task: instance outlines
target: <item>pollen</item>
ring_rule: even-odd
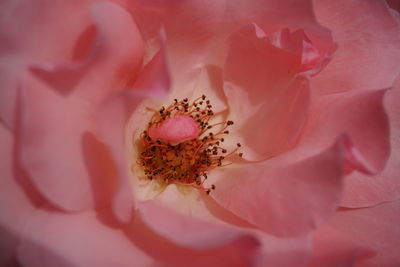
[[[210,122],[215,115],[212,109],[210,102],[204,94],[202,96],[192,101],[186,98],[182,100],[175,99],[173,103],[167,107],[162,107],[158,110],[153,110],[154,113],[148,124],[147,129],[140,134],[139,147],[139,156],[136,162],[144,172],[144,179],[156,181],[166,185],[171,184],[186,185],[203,191],[208,194],[217,187],[213,184],[207,189],[203,185],[208,177],[208,172],[216,168],[226,166],[233,163],[229,160],[233,157],[242,156],[242,153],[237,153],[241,145],[238,143],[236,147],[231,152],[221,146],[229,132],[227,128],[235,123],[232,120],[215,123]]]

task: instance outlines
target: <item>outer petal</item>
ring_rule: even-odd
[[[398,226],[400,221],[400,202],[396,201],[369,208],[338,211],[329,222],[315,233],[314,238],[316,245],[316,256],[319,258],[313,258],[316,263],[322,263],[337,262],[353,252],[353,256],[358,254],[357,260],[364,260],[360,266],[375,266],[390,267],[399,266],[400,262],[400,258],[398,254],[400,247],[400,231]],[[332,246],[322,246],[328,242]],[[312,266],[321,266],[317,264]]]
[[[124,87],[128,83],[135,79],[138,71],[142,64],[142,59],[144,51],[142,39],[134,21],[129,13],[117,5],[107,2],[102,2],[91,6],[91,17],[95,27],[88,27],[74,46],[78,47],[89,46],[85,49],[81,48],[79,53],[83,53],[82,58],[75,56],[74,61],[59,65],[42,65],[38,64],[31,66],[30,70],[57,92],[64,95],[74,90],[73,96],[90,98],[94,104],[100,102],[113,89]],[[108,19],[113,23],[107,23]]]
[[[278,48],[270,43],[266,37],[261,35],[260,29],[254,26],[249,26],[234,34],[230,40],[230,50],[224,68],[224,87],[231,109],[230,116],[235,122],[236,132],[243,138],[244,146],[250,148],[253,153],[246,153],[246,157],[261,159],[272,157],[290,148],[298,136],[305,119],[309,101],[308,80],[294,75],[300,70],[301,60],[301,54],[295,54]]]
[[[1,151],[0,158],[0,168],[1,172],[0,181],[0,249],[0,266],[14,266],[15,262],[15,250],[21,237],[21,232],[27,220],[35,209],[37,205],[41,204],[43,200],[30,184],[25,174],[22,170],[15,168],[15,161],[14,140],[10,132],[0,125],[0,147]]]
[[[369,176],[358,172],[354,172],[345,179],[344,198],[341,205],[347,207],[362,207],[371,206],[388,201],[396,200],[400,198],[400,185],[399,181],[400,173],[399,165],[400,159],[400,112],[399,108],[400,94],[400,83],[397,83],[397,86],[393,89],[389,90],[385,95],[384,106],[389,118],[390,132],[390,149],[391,153],[385,168],[379,173],[373,176]],[[383,140],[378,138],[373,142],[379,142]]]
[[[71,215],[42,210],[34,214],[28,222],[24,232],[24,239],[18,250],[18,258],[21,264],[25,266],[41,267],[52,266],[69,267],[88,266],[149,266],[154,263],[152,259],[135,246],[119,229],[115,229],[100,222],[97,217],[95,212],[87,212]]]
[[[363,0],[348,1],[344,0],[338,1],[323,0],[321,1],[315,1],[315,8],[317,17],[320,22],[331,29],[335,41],[338,42],[339,48],[333,60],[324,71],[313,80],[313,88],[317,94],[324,94],[341,92],[351,90],[389,88],[400,71],[398,63],[400,60],[400,26],[390,13],[385,1]]]
[[[361,91],[351,92],[322,97],[314,99],[313,104],[310,109],[310,115],[300,142],[300,147],[312,153],[328,146],[332,139],[344,132],[348,134],[354,144],[353,152],[355,161],[356,159],[361,165],[357,168],[365,173],[376,173],[382,170],[390,153],[389,134],[389,128],[387,116],[383,106],[383,98],[386,90],[371,90],[367,91]],[[353,169],[347,169],[348,173]]]
[[[25,79],[20,97],[21,113],[20,111],[19,146],[22,165],[26,168],[33,182],[40,192],[46,196],[51,202],[64,209],[71,210],[78,210],[93,207],[95,203],[94,194],[99,196],[95,200],[100,200],[102,206],[109,198],[110,191],[107,186],[100,186],[106,192],[98,192],[97,184],[105,182],[101,179],[90,179],[94,173],[88,162],[91,157],[97,158],[105,156],[106,152],[101,156],[93,153],[88,149],[84,133],[93,133],[94,129],[93,113],[97,109],[97,105],[108,91],[115,86],[116,71],[109,74],[104,74],[106,64],[109,63],[111,67],[125,62],[126,58],[140,58],[141,50],[131,50],[131,46],[123,44],[115,57],[110,56],[111,48],[116,49],[115,45],[109,44],[117,41],[104,38],[103,46],[107,47],[93,66],[92,73],[87,74],[77,91],[67,96],[48,89],[33,79]],[[134,25],[129,14],[117,6],[107,3],[102,3],[94,6],[94,12],[99,24],[103,25],[102,32],[105,36],[115,38],[116,33],[120,34],[121,39],[127,38],[126,42],[141,42],[140,37],[134,29]],[[105,177],[113,168],[109,163],[105,165]],[[107,17],[113,17],[114,23],[104,26]],[[102,70],[103,76],[96,76],[95,70]],[[97,148],[102,146],[99,144],[95,144]],[[108,197],[101,197],[104,193]],[[135,64],[141,63],[136,60]]]
[[[263,230],[276,236],[294,236],[303,235],[315,228],[330,216],[335,209],[340,199],[342,187],[342,173],[343,141],[341,138],[334,146],[315,156],[295,162],[277,159],[258,163],[248,164],[231,168],[227,167],[222,171],[214,170],[210,177],[216,185],[216,189],[211,193],[214,199],[227,209]]]
[[[79,36],[90,23],[90,19],[88,15],[88,6],[94,0],[84,0],[76,2],[43,0],[33,2],[17,0],[15,1],[2,1],[0,5],[0,80],[1,87],[0,94],[0,120],[9,128],[13,129],[15,117],[14,113],[15,109],[18,81],[23,70],[30,64],[34,62],[55,62],[69,60],[73,53],[74,45]]]

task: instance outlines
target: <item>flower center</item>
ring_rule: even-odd
[[[207,173],[214,168],[230,165],[233,162],[225,162],[234,156],[238,156],[242,157],[242,153],[236,153],[241,145],[237,142],[237,147],[228,153],[227,149],[224,148],[220,145],[225,141],[224,136],[229,135],[228,127],[233,124],[233,121],[227,121],[211,124],[210,121],[214,115],[210,102],[204,95],[191,102],[186,98],[181,101],[175,99],[174,103],[155,112],[148,124],[148,129],[142,132],[140,136],[139,158],[136,163],[144,169],[145,179],[154,180],[166,184],[173,184],[187,185],[205,191],[208,195],[216,186],[212,184],[209,188],[205,188],[203,185],[207,178]],[[218,129],[214,132],[213,133],[213,129]]]

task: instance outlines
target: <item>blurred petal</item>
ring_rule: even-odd
[[[148,256],[134,245],[124,234],[121,230],[110,227],[104,224],[99,221],[95,212],[86,212],[75,214],[65,214],[42,210],[32,215],[27,224],[24,233],[24,239],[18,249],[18,258],[22,265],[35,267],[58,266],[62,267],[111,266],[150,266],[154,261]]]
[[[315,156],[295,162],[291,162],[284,158],[254,163],[233,167],[227,167],[220,171],[216,168],[210,175],[209,180],[216,184],[216,188],[211,195],[217,202],[227,209],[270,234],[282,237],[290,237],[304,235],[314,229],[328,218],[334,211],[339,202],[342,189],[342,161],[344,154],[343,145],[343,137],[335,145]]]
[[[73,53],[74,45],[80,35],[90,24],[90,20],[88,12],[88,6],[94,0],[84,0],[74,3],[66,1],[40,0],[33,2],[21,0],[13,1],[1,1],[0,6],[0,74],[0,83],[2,90],[0,90],[0,121],[6,125],[9,129],[14,129],[15,110],[18,81],[27,66],[35,62],[57,62],[68,61]]]
[[[353,267],[358,266],[366,260],[374,256],[375,252],[364,245],[354,240],[345,233],[340,232],[325,224],[321,229],[318,229],[314,235],[313,244],[314,250],[308,267],[315,267],[324,266],[329,267]]]
[[[42,203],[42,199],[27,181],[27,177],[22,170],[16,168],[14,160],[15,156],[14,145],[14,140],[10,132],[4,126],[0,125],[0,147],[1,151],[0,158],[0,171],[1,169],[0,184],[1,191],[0,198],[0,252],[0,266],[14,266],[15,262],[15,250],[22,236],[21,232],[27,220],[35,209],[37,205]]]
[[[89,48],[83,59],[61,65],[42,66],[39,64],[31,67],[31,71],[48,84],[55,90],[60,93],[76,90],[76,94],[85,97],[90,97],[93,102],[98,102],[102,100],[107,93],[113,89],[120,88],[126,85],[130,79],[135,79],[138,70],[141,66],[143,53],[143,43],[139,32],[130,14],[119,6],[108,2],[102,2],[91,6],[91,15],[95,28],[92,30],[88,29],[90,34],[94,36],[88,40],[89,44]],[[81,38],[88,38],[87,35]]]
[[[396,201],[369,208],[338,211],[329,221],[326,225],[322,226],[314,235],[314,239],[316,243],[317,253],[316,257],[321,257],[315,261],[325,263],[334,262],[338,263],[346,258],[349,254],[353,253],[353,257],[359,255],[352,260],[364,260],[361,265],[370,267],[375,266],[390,267],[399,266],[400,260],[398,253],[400,246],[400,230],[398,226],[400,221],[400,202]],[[355,266],[353,265],[326,265],[329,266]],[[312,265],[316,267],[321,265]],[[325,246],[330,243],[331,245]]]
[[[21,162],[28,171],[32,180],[40,192],[60,208],[70,210],[80,210],[90,208],[97,204],[101,206],[108,200],[115,186],[107,187],[110,182],[97,177],[98,181],[94,179],[93,168],[89,167],[88,158],[93,157],[101,161],[101,157],[108,157],[106,152],[95,154],[88,150],[87,134],[93,133],[94,129],[93,113],[98,109],[97,105],[111,89],[115,88],[119,78],[118,74],[127,59],[135,59],[130,63],[137,68],[142,54],[140,37],[135,29],[134,24],[129,14],[116,5],[104,2],[93,6],[93,15],[98,25],[103,49],[99,53],[84,78],[73,93],[66,95],[59,92],[57,86],[53,92],[32,79],[25,78],[20,98],[21,104],[21,114],[19,130],[20,138],[19,147],[21,151]],[[112,162],[103,164],[101,168],[108,174],[112,174]],[[91,143],[95,151],[101,150],[101,145],[95,141]],[[106,23],[106,18],[113,18],[113,23]],[[104,173],[101,178],[110,180]],[[128,43],[120,45],[122,39]],[[130,46],[137,42],[138,46]],[[101,203],[94,203],[97,199]],[[102,183],[106,185],[97,186]],[[116,40],[117,35],[120,40]],[[129,66],[128,70],[132,70]]]
[[[330,28],[334,39],[338,44],[339,47],[332,62],[328,65],[324,71],[314,78],[313,85],[316,94],[325,94],[341,92],[351,90],[389,88],[400,71],[398,63],[400,60],[400,26],[391,15],[384,1],[366,0],[347,1],[345,0],[336,1],[324,0],[322,1],[314,1],[317,18],[324,25]],[[331,12],[336,9],[339,12]]]

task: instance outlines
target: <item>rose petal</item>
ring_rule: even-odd
[[[145,97],[152,98],[160,98],[169,92],[170,86],[170,80],[168,67],[166,60],[165,48],[162,47],[158,53],[153,58],[143,69],[139,74],[137,82],[133,85],[135,90],[123,90],[109,96],[101,105],[96,115],[97,124],[102,141],[107,145],[117,167],[117,171],[119,179],[118,187],[113,204],[113,209],[117,218],[124,222],[129,221],[132,215],[133,199],[129,176],[131,163],[126,162],[129,157],[126,146],[132,146],[132,133],[126,133],[126,126],[131,115]],[[128,142],[125,141],[127,136]]]
[[[400,114],[398,106],[400,99],[400,82],[395,88],[390,90],[385,94],[384,102],[384,106],[389,118],[390,132],[390,147],[391,153],[385,168],[379,173],[373,176],[369,176],[362,173],[356,172],[351,173],[345,180],[344,197],[340,206],[351,207],[366,207],[389,201],[392,201],[400,198],[400,184],[398,180],[400,176],[399,161],[400,163]],[[380,141],[378,138],[375,142]]]
[[[18,258],[21,264],[25,266],[69,266],[73,267],[84,266],[149,266],[155,262],[152,259],[134,245],[120,230],[108,226],[100,222],[95,212],[86,212],[75,214],[65,214],[42,210],[37,212],[29,219],[24,232],[24,238],[18,250]]]
[[[276,155],[290,148],[300,133],[301,128],[304,122],[309,103],[308,83],[307,79],[294,76],[300,70],[301,54],[294,54],[278,48],[270,43],[267,39],[257,36],[257,26],[249,26],[234,34],[230,40],[230,51],[224,67],[224,87],[231,110],[229,116],[235,123],[233,131],[243,138],[244,147],[251,149],[253,153],[246,153],[246,158],[259,159],[265,159]]]
[[[308,267],[317,267],[321,266],[332,267],[349,267],[358,266],[358,264],[363,263],[368,259],[374,256],[375,252],[364,245],[354,240],[346,234],[342,233],[327,225],[325,225],[320,229],[318,229],[314,235],[313,244],[314,250]]]
[[[21,231],[30,215],[43,200],[31,186],[27,181],[27,177],[23,171],[16,168],[14,145],[14,139],[9,131],[0,124],[0,148],[2,152],[0,155],[0,171],[1,169],[0,186],[1,190],[0,197],[0,252],[0,266],[14,266],[15,262],[15,250],[21,237]]]
[[[256,249],[258,245],[254,243],[254,239],[246,237],[240,238],[234,241],[224,245],[210,249],[193,249],[186,247],[177,245],[152,231],[141,219],[140,216],[136,216],[134,222],[126,228],[126,232],[135,243],[147,253],[160,262],[162,262],[162,266],[171,266],[184,267],[189,265],[197,267],[208,266],[254,266],[256,262]]]
[[[146,40],[150,42],[157,33],[162,25],[166,33],[166,43],[171,69],[171,76],[174,77],[173,82],[173,86],[174,94],[178,94],[184,97],[190,97],[190,93],[195,86],[195,82],[200,74],[199,67],[203,59],[205,50],[209,44],[210,40],[217,31],[223,17],[224,7],[224,1],[207,0],[163,1],[130,1],[130,7]]]
[[[331,246],[323,246],[317,247],[317,253],[323,257],[320,262],[328,262],[337,260],[346,256],[350,252],[360,247],[364,248],[364,256],[362,259],[366,256],[371,259],[364,259],[362,266],[398,266],[400,263],[398,252],[400,248],[400,230],[398,226],[400,221],[400,202],[396,201],[369,208],[338,211],[329,222],[316,232],[314,238],[317,245],[324,245],[328,243],[335,243]],[[376,256],[371,258],[374,254],[369,253],[365,254],[366,250],[374,252]],[[342,249],[338,250],[341,245]]]
[[[262,251],[262,255],[259,260],[259,266],[276,266],[285,267],[302,266],[306,266],[311,254],[312,247],[311,238],[310,236],[306,236],[294,238],[280,238],[270,235],[264,233],[259,235],[258,235],[262,242],[262,247],[260,250]]]
[[[333,37],[339,46],[334,58],[324,71],[319,74],[313,81],[313,86],[317,94],[325,94],[341,92],[351,90],[380,89],[390,87],[400,71],[398,63],[400,60],[400,26],[391,15],[384,1],[365,0],[349,1],[344,0],[338,1],[315,1],[315,8],[317,17],[320,22],[332,30]]]
[[[331,140],[342,133],[346,132],[349,136],[354,144],[354,156],[363,167],[357,169],[369,174],[378,172],[383,169],[390,152],[388,119],[383,107],[383,98],[386,90],[371,90],[369,91],[358,91],[332,95],[313,99],[313,104],[310,109],[310,116],[301,139],[301,147],[311,152],[318,151],[329,146]]]
[[[253,249],[259,246],[258,240],[255,237],[239,228],[230,227],[227,225],[209,223],[203,220],[184,215],[166,208],[164,208],[151,201],[144,202],[141,202],[138,207],[140,214],[145,223],[156,232],[164,236],[175,243],[186,247],[190,247],[198,250],[211,249],[228,244],[236,240],[240,240],[247,241],[243,244],[252,245]],[[247,253],[250,249],[245,249]]]
[[[343,146],[343,137],[335,145],[315,156],[298,161],[291,162],[284,158],[243,165],[234,167],[227,167],[222,171],[214,170],[210,175],[210,179],[216,184],[216,188],[211,195],[222,206],[268,233],[278,236],[296,236],[303,235],[314,229],[331,215],[335,209],[340,199],[342,187],[342,158],[344,153]]]
[[[84,59],[67,64],[61,65],[39,67],[40,65],[32,66],[31,71],[57,91],[61,93],[70,91],[73,89],[77,91],[77,95],[81,94],[81,97],[90,97],[94,103],[101,101],[108,92],[119,87],[125,86],[128,81],[127,78],[134,79],[137,72],[141,66],[143,53],[144,48],[140,34],[130,14],[119,6],[108,2],[97,3],[91,6],[91,16],[96,28],[97,35]],[[109,24],[107,21],[113,21]]]
[[[0,68],[0,83],[2,88],[7,88],[7,90],[0,90],[0,121],[6,125],[10,130],[14,128],[16,96],[18,81],[26,67],[34,62],[60,62],[70,59],[74,45],[79,36],[85,28],[89,26],[90,22],[87,8],[92,0],[85,0],[74,3],[62,1],[40,0],[34,3],[18,0],[14,1],[2,1],[0,9],[0,37],[1,41],[0,48],[1,59]]]
[[[92,186],[102,182],[95,183],[91,177],[93,168],[88,169],[86,156],[103,157],[89,152],[82,147],[84,141],[84,133],[92,133],[94,129],[93,113],[97,109],[97,105],[115,85],[121,65],[129,59],[133,60],[132,64],[137,67],[138,61],[142,54],[140,37],[129,14],[121,8],[113,4],[104,2],[93,6],[93,14],[103,38],[101,44],[104,48],[98,56],[85,77],[73,93],[66,96],[56,91],[51,91],[32,79],[26,79],[20,96],[21,102],[20,135],[21,163],[27,168],[32,180],[40,192],[46,196],[50,201],[63,209],[72,210],[79,210],[92,207],[96,204],[102,206],[108,197],[99,196],[109,196],[111,192],[106,186],[101,186],[106,192],[100,192],[96,190],[97,186]],[[118,35],[121,40],[127,41],[127,44],[120,45],[115,39]],[[113,18],[113,23],[106,23],[106,18]],[[105,169],[111,169],[114,167],[105,164]],[[107,67],[115,70],[106,72]],[[101,203],[95,203],[96,198]],[[116,49],[114,55],[112,49]]]

